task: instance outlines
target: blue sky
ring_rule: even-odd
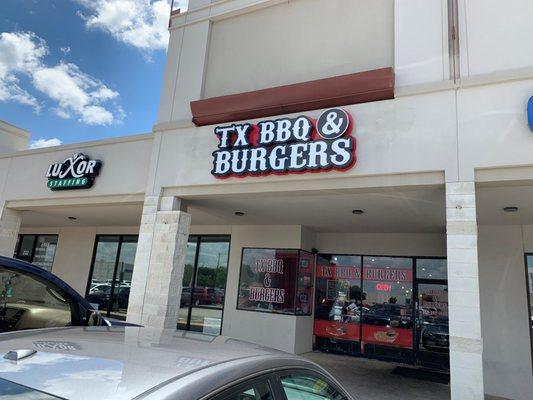
[[[1,0],[0,11],[0,119],[31,131],[34,147],[99,139],[130,134],[149,132],[156,118],[163,75],[168,39],[167,29],[169,8],[168,0]],[[174,0],[178,7],[186,8],[187,0]]]

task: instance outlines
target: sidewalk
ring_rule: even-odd
[[[358,400],[450,400],[450,386],[421,380],[407,378],[391,374],[392,370],[401,364],[347,356],[315,352],[303,354],[303,356],[319,364],[327,370]]]

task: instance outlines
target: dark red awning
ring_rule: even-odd
[[[390,99],[394,98],[394,75],[392,67],[374,70],[288,85],[248,92],[204,99],[190,102],[193,116],[193,123],[199,126],[224,123],[319,109]]]

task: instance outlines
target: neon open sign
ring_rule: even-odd
[[[392,285],[384,283],[377,283],[376,286],[376,290],[381,291],[390,292],[392,289]]]

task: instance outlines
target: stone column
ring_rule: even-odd
[[[13,257],[16,245],[18,235],[22,219],[21,212],[7,208],[3,202],[0,202],[0,255],[9,257]]]
[[[191,216],[183,210],[184,203],[173,197],[146,196],[142,216],[128,308],[127,321],[148,327],[176,329],[180,302],[181,288]]]
[[[477,228],[475,190],[475,182],[447,182],[446,187],[446,211],[449,316],[450,350],[451,400],[483,400],[484,395],[481,324],[479,285],[477,239]]]

